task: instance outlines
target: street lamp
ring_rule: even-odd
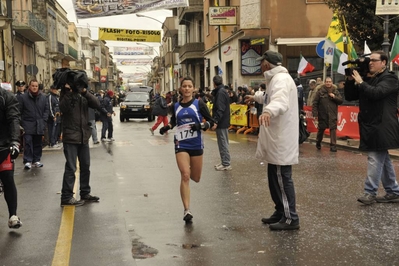
[[[157,19],[155,19],[155,18],[140,14],[136,14],[137,17],[141,17],[150,19],[155,21],[161,24],[162,24],[162,26],[166,28],[168,32],[172,33],[171,32],[170,29],[162,22]],[[174,66],[173,51],[172,53],[171,60],[172,76],[172,89],[173,91],[175,86],[174,77]]]

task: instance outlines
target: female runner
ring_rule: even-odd
[[[190,210],[190,190],[189,183],[190,179],[197,183],[200,181],[202,171],[203,159],[203,154],[204,144],[201,129],[205,131],[213,126],[214,122],[206,105],[201,99],[196,99],[193,97],[194,87],[194,82],[192,78],[186,77],[181,82],[180,92],[181,96],[181,100],[174,105],[173,113],[170,122],[167,126],[160,128],[160,134],[162,135],[169,130],[177,126],[174,137],[176,161],[181,174],[180,192],[184,208],[184,215],[183,220],[188,223],[192,221],[193,216]],[[204,117],[206,121],[202,123]]]

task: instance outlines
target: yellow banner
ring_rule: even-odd
[[[99,28],[99,40],[121,41],[138,42],[161,42],[161,30],[138,30],[126,29],[104,28]]]
[[[248,126],[247,115],[246,113],[247,111],[248,106],[246,105],[231,104],[230,107],[230,115],[231,113],[230,122],[231,125],[244,126]]]

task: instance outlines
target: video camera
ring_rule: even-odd
[[[361,75],[359,76],[365,77],[369,71],[369,66],[370,58],[366,56],[370,55],[371,54],[366,54],[354,60],[349,60],[342,63],[342,67],[343,66],[350,64],[355,65],[354,67],[348,68],[345,69],[345,76],[352,76],[354,70],[359,71],[357,72]]]
[[[64,90],[65,84],[69,83],[68,84],[74,92],[79,92],[83,89],[88,87],[89,81],[86,72],[82,70],[72,70],[68,68],[61,68],[56,70],[52,77],[54,82],[52,86],[58,89]]]

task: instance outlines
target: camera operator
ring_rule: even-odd
[[[65,206],[69,205],[76,206],[82,206],[86,201],[95,202],[99,201],[99,197],[90,195],[91,189],[89,184],[90,178],[90,162],[89,139],[91,135],[91,130],[88,118],[88,107],[95,109],[101,108],[98,98],[87,91],[88,84],[88,80],[85,72],[65,70],[58,74],[54,74],[55,78],[55,82],[61,88],[60,107],[62,114],[63,147],[66,160],[61,193],[61,206]],[[75,200],[73,189],[75,182],[76,162],[78,158],[80,169],[80,201]],[[62,82],[57,81],[62,79]]]
[[[368,74],[361,76],[357,70],[353,70],[353,74],[347,77],[344,90],[345,95],[345,99],[350,101],[359,100],[359,110],[358,119],[360,131],[360,144],[359,149],[368,152],[368,158],[367,177],[365,182],[364,195],[357,200],[360,202],[367,205],[377,202],[383,203],[392,202],[399,202],[399,187],[396,179],[396,175],[388,151],[390,149],[395,149],[399,148],[399,125],[397,113],[398,77],[387,69],[388,55],[381,51],[376,51],[371,53],[370,57]],[[387,195],[381,196],[377,196],[378,187],[381,180]]]

